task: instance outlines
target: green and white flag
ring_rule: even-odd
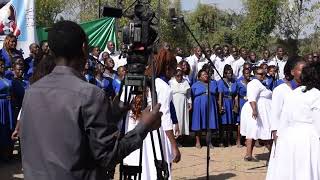
[[[101,50],[105,50],[108,41],[112,41],[117,45],[116,33],[115,28],[115,18],[108,17],[104,17],[106,18],[103,18],[87,22],[79,24],[83,29],[87,35],[88,37],[89,42],[89,46],[99,46]],[[47,35],[46,28],[37,28],[37,33],[38,37],[38,41],[47,40]]]

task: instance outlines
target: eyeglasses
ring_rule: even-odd
[[[261,75],[261,76],[266,74],[264,73],[256,73],[256,75]]]

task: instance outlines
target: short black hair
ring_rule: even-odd
[[[233,74],[233,70],[231,66],[232,65],[227,64],[224,66],[223,73],[223,78],[225,74],[229,71],[231,71]]]
[[[254,74],[256,74],[258,70],[264,70],[262,67],[258,66],[254,69]]]
[[[198,73],[197,76],[198,80],[200,78],[202,73],[204,72],[208,73],[207,72],[205,69],[201,69]]]
[[[46,43],[48,43],[48,40],[42,40],[40,43],[40,48],[42,48],[42,46]]]
[[[314,62],[307,65],[307,66],[303,68],[301,76],[302,85],[307,87],[306,88],[305,91],[312,90],[310,89],[315,88],[319,90],[320,90],[320,62]]]
[[[29,50],[31,50],[32,46],[34,45],[38,46],[39,45],[35,43],[31,43],[29,46]]]
[[[275,65],[272,65],[268,66],[268,72],[272,69],[276,69],[277,71],[277,67]]]
[[[288,81],[289,79],[289,81],[293,79],[293,75],[292,77],[291,72],[299,63],[304,62],[305,62],[302,57],[298,56],[293,56],[291,57],[287,60],[286,66],[285,64],[284,69],[284,74],[287,78]]]
[[[85,57],[84,56],[82,49],[84,43],[87,44],[87,37],[84,31],[79,25],[74,22],[70,21],[61,21],[59,22],[54,24],[50,29],[48,35],[48,43],[50,48],[56,57],[63,57],[67,59],[77,58],[81,57]]]

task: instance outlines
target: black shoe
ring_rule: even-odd
[[[249,156],[245,156],[244,159],[244,161],[253,162],[258,162],[260,161],[254,158]]]

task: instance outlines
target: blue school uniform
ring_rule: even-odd
[[[14,74],[12,70],[10,70],[11,68],[10,69],[5,71],[5,73],[4,77],[9,80],[13,80],[14,76]]]
[[[121,81],[117,78],[113,79],[113,80],[112,84],[114,92],[117,94],[119,93],[121,85]]]
[[[0,148],[4,148],[13,145],[13,141],[11,139],[11,135],[14,129],[15,125],[13,117],[13,111],[11,103],[12,86],[12,82],[9,80],[5,78],[0,78]]]
[[[90,84],[95,84],[95,79],[93,75],[89,73],[88,73],[84,75],[87,82],[92,83]]]
[[[282,79],[280,79],[276,81],[276,86],[274,87],[276,87],[286,82],[288,80]]]
[[[272,76],[267,76],[267,77],[263,82],[267,88],[268,89],[272,91],[279,85],[283,83],[284,82],[281,78],[281,80],[277,80],[271,77]]]
[[[200,81],[196,81],[191,87],[193,99],[193,108],[192,121],[192,125],[191,129],[194,131],[198,131],[206,129],[207,114],[208,100],[208,89],[207,84],[204,83]],[[216,80],[212,80],[210,84],[210,91],[211,95],[210,104],[209,129],[217,129],[218,127],[218,118],[217,111],[216,96],[218,88]]]
[[[233,114],[233,108],[234,102],[233,98],[236,94],[237,89],[236,85],[236,81],[234,80],[227,86],[222,79],[218,81],[218,92],[223,94],[223,106],[226,112],[221,115],[221,124],[224,125],[231,124],[235,124],[235,118]]]
[[[102,80],[95,79],[95,85],[104,90],[106,94],[107,97],[113,97],[114,95],[112,84],[112,79],[107,77],[103,77],[105,78],[102,78]]]
[[[247,85],[242,78],[242,80],[239,80],[238,78],[237,83],[237,92],[239,99],[239,112],[237,118],[237,123],[241,123],[240,122],[241,111],[243,106],[247,101],[248,100],[247,97]]]
[[[5,66],[6,70],[7,68],[11,68],[12,66],[11,57],[10,59],[9,53],[4,49],[6,48],[2,48],[1,50],[0,48],[0,56],[5,62]],[[16,58],[20,57],[23,58],[21,51],[17,50],[13,50],[12,58]]]
[[[31,56],[27,58],[24,61],[24,79],[28,81],[33,74],[34,70],[34,58]]]
[[[12,104],[14,108],[14,119],[15,121],[17,117],[22,106],[23,99],[24,97],[25,91],[29,86],[29,81],[17,79],[13,79],[12,84],[12,90],[14,97],[12,100]]]

